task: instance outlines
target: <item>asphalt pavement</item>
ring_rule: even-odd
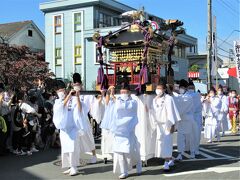
[[[164,160],[155,158],[148,160],[147,167],[143,167],[143,172],[141,176],[137,176],[135,168],[130,172],[128,179],[132,180],[135,179],[162,179],[187,179],[191,180],[198,179],[240,179],[240,138],[239,134],[235,135],[231,135],[229,134],[224,137],[222,137],[220,142],[214,142],[211,144],[206,143],[204,139],[202,141],[199,155],[194,159],[190,159],[188,151],[184,154],[183,162],[176,162],[175,165],[170,172],[163,172],[163,166]],[[100,140],[96,140],[96,144],[98,161],[97,164],[90,164],[88,163],[91,156],[88,154],[82,154],[81,165],[78,169],[79,175],[72,177],[61,173],[66,169],[61,169],[60,153],[60,149],[51,149],[43,150],[30,156],[18,156],[11,154],[4,156],[0,156],[0,180],[23,180],[46,179],[50,180],[61,179],[95,179],[99,180],[104,179],[118,179],[118,176],[112,173],[112,160],[109,160],[107,164],[104,165],[100,150]],[[174,156],[177,157],[176,147],[174,145]],[[176,133],[175,138],[176,140]]]

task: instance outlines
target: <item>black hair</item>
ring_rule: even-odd
[[[73,76],[73,83],[78,83],[82,84],[81,77],[82,76],[78,73],[74,73]]]
[[[130,91],[130,87],[128,82],[127,81],[123,81],[125,82],[122,82],[121,87],[121,89],[125,89]]]
[[[17,101],[22,100],[24,100],[24,93],[20,91],[20,92],[17,93],[16,96]]]
[[[160,81],[157,85],[157,86],[161,86],[165,89],[167,89],[166,83],[162,81]]]
[[[181,79],[179,83],[179,87],[183,87],[187,88],[188,86],[188,82],[186,81],[187,80]]]
[[[212,86],[208,92],[209,95],[210,91],[213,91],[216,95],[216,89],[213,87]]]

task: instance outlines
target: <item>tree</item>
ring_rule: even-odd
[[[190,73],[191,72],[198,72],[199,70],[199,65],[195,65],[197,64],[193,65],[189,68]]]
[[[54,74],[49,71],[48,67],[48,63],[44,61],[44,54],[42,53],[37,53],[31,52],[31,51],[28,47],[24,46],[10,46],[7,44],[2,44],[4,43],[0,44],[0,82],[2,82],[7,86],[12,89],[14,88],[21,89],[27,89],[32,87],[36,81],[38,79],[45,80],[50,78],[54,76]]]

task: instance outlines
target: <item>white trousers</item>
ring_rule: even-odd
[[[194,152],[195,151],[195,147],[196,147],[194,143],[192,138],[188,138],[192,135],[190,134],[183,134],[178,132],[177,137],[177,141],[178,151],[179,153],[183,153],[185,150],[187,145],[189,145],[189,148],[190,152]]]

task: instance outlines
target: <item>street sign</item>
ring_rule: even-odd
[[[223,79],[228,79],[229,78],[228,69],[229,68],[218,68],[218,78]]]

